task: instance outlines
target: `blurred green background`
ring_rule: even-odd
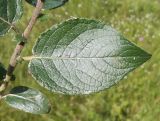
[[[52,93],[39,86],[36,82],[27,71],[27,62],[20,64],[17,68],[15,72],[16,77],[16,81],[11,83],[10,88],[19,85],[25,85],[31,87],[36,88],[40,90],[47,95],[51,103],[52,107],[52,111],[47,115],[34,115],[27,113],[11,108],[6,104],[4,102],[0,102],[0,121],[160,121],[160,44],[160,0],[98,0],[70,0],[66,5],[60,8],[54,10],[48,11],[42,11],[47,14],[37,22],[30,37],[29,41],[26,47],[23,52],[24,56],[31,55],[31,49],[36,40],[40,33],[44,31],[48,28],[55,24],[57,24],[67,19],[75,17],[79,17],[97,19],[102,21],[112,26],[122,33],[124,36],[153,55],[150,61],[149,61],[124,78],[119,84],[113,87],[102,92],[86,96],[69,96]],[[0,37],[0,61],[6,66],[8,65],[9,59],[17,42],[11,41],[14,36],[13,32],[12,32],[4,37]],[[24,1],[24,15],[18,24],[17,27],[23,31],[26,26],[34,8],[30,6]]]

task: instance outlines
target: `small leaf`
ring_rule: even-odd
[[[10,29],[12,24],[21,18],[22,14],[22,0],[0,0],[0,7],[1,5],[0,10],[0,36],[1,36],[7,33],[9,29]]]
[[[35,114],[45,114],[50,112],[50,107],[49,102],[46,98],[42,93],[38,91],[27,87],[19,86],[20,87],[16,87],[11,90],[10,94],[7,95],[2,98],[7,102],[7,104],[11,105],[10,106],[24,111],[27,112]]]
[[[67,0],[44,0],[45,4],[44,5],[44,9],[52,9],[62,6],[67,2],[69,1]],[[37,0],[27,0],[25,1],[34,6],[36,6]]]
[[[94,20],[78,19],[75,19],[64,22],[57,27],[53,27],[49,30],[43,33],[36,43],[33,49],[33,56],[29,64],[29,69],[31,73],[38,83],[49,90],[56,92],[68,94],[88,94],[93,92],[97,92],[103,90],[112,86],[118,82],[127,74],[142,64],[149,59],[150,59],[151,55],[141,49],[130,42],[126,39],[114,29],[112,27],[104,25],[103,23]]]

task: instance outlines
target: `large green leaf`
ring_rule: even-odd
[[[42,93],[38,91],[27,87],[19,86],[20,87],[16,87],[11,90],[10,94],[7,95],[1,98],[3,99],[12,107],[22,110],[26,112],[32,113],[35,114],[44,114],[49,113],[50,109],[49,101],[46,98]]]
[[[67,2],[69,1],[67,0],[44,0],[45,4],[44,5],[44,9],[53,9],[59,7],[63,5]],[[37,0],[27,0],[25,1],[34,6],[36,6]]]
[[[53,27],[49,30],[43,33],[36,43],[33,49],[33,56],[29,64],[29,69],[34,78],[44,87],[54,92],[69,94],[87,94],[98,91],[103,90],[110,87],[115,84],[119,81],[127,74],[142,64],[152,56],[127,40],[113,28],[105,25],[102,23],[94,20],[78,19],[74,19],[65,22],[61,24],[57,27]]]
[[[6,34],[11,27],[10,23],[11,24],[17,21],[22,15],[22,0],[0,0],[0,36]]]

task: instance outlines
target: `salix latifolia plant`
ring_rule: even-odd
[[[37,19],[41,13],[41,9],[53,9],[61,6],[68,2],[68,0],[27,0],[25,1],[36,7],[33,14],[25,30],[21,33],[18,29],[15,23],[23,16],[22,0],[0,0],[0,35],[3,36],[12,28],[15,32],[15,37],[17,41],[17,45],[11,57],[8,68],[6,70],[1,63],[0,66],[0,77],[1,81],[0,86],[0,95],[1,101],[4,101],[12,107],[34,114],[44,114],[50,112],[50,105],[48,99],[39,91],[28,87],[20,86],[13,88],[10,92],[6,91],[9,84],[13,77],[13,73],[19,62],[24,61],[29,61],[28,70],[36,81],[43,87],[52,92],[60,93],[68,95],[79,95],[88,94],[101,91],[112,86],[122,80],[124,76],[150,59],[151,55],[146,52],[129,41],[122,35],[113,28],[99,21],[79,18],[67,20],[58,25],[53,26],[41,34],[37,40],[32,50],[33,54],[24,58],[20,55],[22,51],[28,41],[32,29],[35,24]]]

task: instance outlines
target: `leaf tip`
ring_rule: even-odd
[[[152,54],[151,54],[147,52],[146,53],[146,57],[145,55],[146,61],[147,61],[151,59],[152,58]]]

